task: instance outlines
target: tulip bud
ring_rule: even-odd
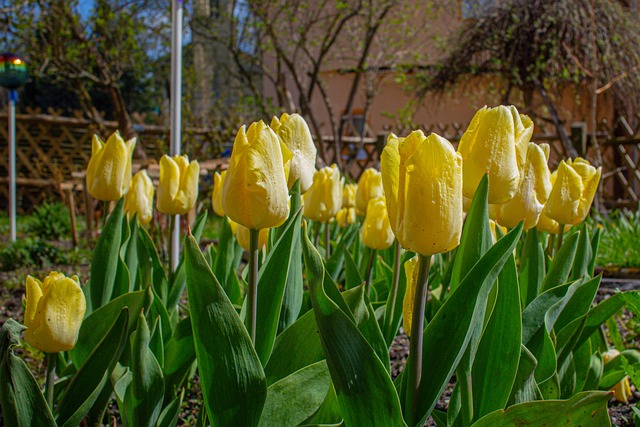
[[[473,198],[480,181],[485,174],[489,173],[489,191],[488,200],[490,204],[502,204],[512,199],[517,192],[520,180],[520,170],[524,163],[527,150],[527,145],[532,135],[534,127],[533,123],[528,116],[520,114],[514,106],[499,106],[495,108],[489,108],[485,106],[475,114],[468,128],[461,138],[458,148],[463,160],[463,173],[464,177],[463,188],[465,197]]]
[[[87,188],[93,198],[103,201],[113,201],[118,200],[124,196],[128,191],[131,179],[131,168],[132,156],[136,142],[136,138],[132,138],[125,143],[117,130],[108,139],[105,144],[97,135],[93,135],[92,144],[92,154],[87,167],[87,172],[86,176]]]
[[[354,208],[355,204],[357,188],[357,184],[354,183],[350,184],[345,184],[343,188],[343,197],[342,208]]]
[[[356,210],[358,215],[364,215],[366,212],[369,200],[383,196],[384,196],[384,191],[380,172],[372,168],[367,168],[362,174],[358,183],[355,197],[356,205]]]
[[[312,183],[315,170],[316,156],[317,151],[307,124],[300,114],[291,114],[283,113],[279,119],[274,116],[271,122],[271,127],[291,152],[293,157],[291,163],[288,179],[288,187],[291,188],[297,179],[300,181],[301,192],[304,193],[308,190]]]
[[[214,183],[212,195],[212,206],[215,214],[221,217],[225,216],[224,210],[222,206],[222,189],[224,180],[226,175],[226,171],[222,171],[221,173],[217,172],[214,175]]]
[[[336,215],[336,220],[338,224],[341,228],[345,228],[349,225],[355,223],[356,219],[356,215],[355,208],[349,208],[343,207]]]
[[[343,196],[342,191],[343,184],[340,177],[338,166],[334,164],[330,167],[325,167],[317,171],[314,175],[312,184],[308,191],[303,196],[303,215],[312,220],[322,222],[327,222],[335,216],[341,208]]]
[[[222,206],[228,217],[239,224],[254,230],[276,227],[282,224],[289,217],[289,197],[283,152],[279,138],[263,121],[252,123],[246,131],[243,125],[239,130],[235,140],[228,170],[223,184],[222,195]]]
[[[146,171],[147,170],[141,170],[132,177],[130,189],[125,197],[124,209],[130,219],[136,214],[140,224],[147,225],[151,222],[153,210],[153,203],[154,189],[153,184]]]
[[[42,282],[31,276],[27,276],[26,283],[26,308],[24,316],[24,324],[27,328],[24,334],[25,341],[35,348],[47,353],[55,353],[72,349],[76,344],[80,327],[86,310],[86,300],[76,276],[69,278],[58,272],[51,272]]]
[[[557,171],[557,175],[546,205],[545,212],[548,217],[562,224],[576,225],[583,221],[588,213],[598,186],[601,176],[601,166],[597,169],[591,165],[588,161],[578,157],[574,160],[561,161]]]
[[[241,247],[246,251],[250,251],[250,230],[242,225],[238,224],[237,229],[235,234],[238,242]],[[269,229],[261,229],[259,232],[258,245],[258,249],[262,250],[262,248],[267,246],[268,242],[269,234]]]
[[[462,159],[447,140],[435,134],[425,137],[421,131],[415,131],[403,139],[390,137],[381,157],[382,177],[391,227],[401,245],[408,250],[424,255],[430,255],[451,250],[460,244],[463,217],[462,178]]]
[[[544,144],[538,145],[534,143],[529,143],[527,151],[526,161],[523,169],[523,173],[517,194],[510,201],[500,206],[499,223],[507,227],[512,228],[516,226],[520,221],[524,220],[524,229],[527,230],[533,227],[537,224],[538,220],[551,191],[550,172],[547,163],[549,152],[549,144]]]
[[[197,161],[193,161],[189,162],[188,156],[184,155],[171,157],[164,155],[160,161],[160,177],[157,192],[157,201],[156,206],[159,211],[165,214],[172,215],[186,215],[194,206],[198,195],[199,173],[199,165]]]
[[[387,212],[385,197],[378,197],[369,201],[365,217],[362,228],[362,243],[366,246],[372,249],[381,250],[387,249],[393,244],[394,236],[389,223],[389,218]]]

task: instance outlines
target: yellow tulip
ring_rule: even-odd
[[[630,387],[629,377],[625,376],[622,380],[614,385],[610,390],[614,392],[614,398],[618,401],[627,404],[629,400],[632,395]],[[602,354],[604,366],[612,360],[621,354],[617,349],[612,349]]]
[[[588,213],[598,186],[601,176],[601,166],[597,169],[591,165],[588,161],[578,157],[573,161],[569,160],[561,162],[557,170],[555,180],[544,211],[548,217],[562,224],[576,225],[583,221]]]
[[[387,213],[386,202],[384,197],[378,197],[369,201],[362,227],[362,243],[366,246],[372,249],[381,250],[387,249],[393,244],[394,236],[389,223],[389,217]]]
[[[86,310],[86,303],[85,298],[76,276],[68,277],[58,272],[51,272],[42,282],[31,276],[27,276],[26,283],[26,308],[24,318],[24,323],[27,328],[24,335],[25,341],[34,347],[46,353],[53,353],[70,350],[75,346],[78,337],[78,333]]]
[[[544,144],[538,145],[534,143],[529,143],[528,146],[526,160],[518,191],[512,200],[500,206],[499,223],[504,226],[511,228],[515,227],[521,220],[524,220],[524,229],[527,230],[533,227],[537,224],[542,211],[551,191],[550,172],[547,163],[549,152],[549,144]]]
[[[351,208],[343,207],[336,215],[336,220],[338,224],[341,228],[345,228],[349,225],[355,223],[356,219],[356,215],[355,208]]]
[[[498,241],[498,237],[496,229],[496,227],[500,228],[503,234],[507,234],[508,231],[506,227],[501,226],[494,221],[495,220],[490,220],[490,230],[493,244],[494,244]]]
[[[233,235],[236,235],[238,227],[238,224],[229,218],[227,216],[227,220],[229,224]]]
[[[308,190],[312,183],[315,170],[316,158],[317,151],[309,129],[307,124],[303,117],[296,113],[292,114],[283,113],[279,119],[275,115],[272,119],[270,126],[292,153],[292,157],[288,180],[288,186],[289,188],[294,184],[296,180],[300,181],[301,192],[304,193]]]
[[[103,201],[113,201],[118,200],[124,196],[128,191],[131,179],[131,168],[132,156],[136,142],[136,138],[132,138],[125,143],[117,130],[108,139],[105,144],[97,135],[93,135],[92,144],[92,154],[88,164],[86,176],[87,188],[93,198]]]
[[[224,181],[226,175],[226,171],[222,171],[221,173],[217,172],[214,175],[214,183],[212,195],[212,206],[215,214],[221,217],[225,216],[224,210],[222,206],[222,189]]]
[[[140,224],[145,225],[149,224],[152,218],[154,189],[153,184],[146,171],[147,170],[141,170],[133,176],[129,192],[125,195],[124,209],[130,219],[136,214]]]
[[[343,188],[343,197],[342,208],[355,208],[355,203],[357,188],[357,184],[353,183],[351,184],[345,184]]]
[[[362,173],[356,189],[355,202],[356,210],[358,215],[364,215],[366,212],[369,200],[383,196],[384,196],[384,192],[381,173],[373,168],[368,168]]]
[[[247,251],[250,251],[250,230],[242,225],[238,224],[237,229],[235,234],[237,240],[241,247]],[[262,249],[262,248],[267,246],[268,242],[269,234],[269,229],[261,229],[259,232],[258,245],[258,249]]]
[[[413,315],[414,301],[416,290],[418,275],[418,271],[417,267],[419,263],[419,257],[415,256],[404,263],[404,266],[406,278],[406,288],[403,300],[403,328],[407,336],[411,337],[411,328]],[[433,266],[434,262],[433,256],[430,260],[430,266]]]
[[[160,177],[157,192],[157,201],[156,206],[159,211],[165,214],[172,215],[186,215],[194,206],[198,195],[199,173],[199,165],[197,161],[193,161],[189,162],[188,156],[184,155],[171,157],[164,155],[160,161]]]
[[[462,173],[462,159],[447,140],[435,134],[425,137],[421,131],[414,131],[404,139],[396,138],[389,138],[381,156],[381,165],[384,188],[391,227],[401,245],[408,250],[424,255],[430,255],[451,250],[459,245],[463,218]]]
[[[495,108],[489,108],[485,106],[475,114],[468,128],[461,138],[458,148],[463,160],[463,173],[464,177],[463,188],[465,197],[473,198],[480,181],[485,174],[489,173],[489,192],[488,199],[490,204],[502,204],[512,199],[517,192],[520,180],[520,170],[524,163],[527,150],[527,145],[533,133],[534,125],[528,116],[520,114],[514,106],[499,106]]]
[[[289,197],[285,167],[291,161],[283,156],[290,156],[291,152],[283,153],[283,145],[272,129],[262,121],[252,123],[246,131],[243,125],[239,130],[235,140],[228,170],[223,184],[222,195],[222,206],[228,217],[239,224],[254,230],[276,227],[282,224],[289,217]]]
[[[325,167],[315,172],[313,179],[313,183],[309,189],[303,196],[303,215],[312,220],[322,222],[327,222],[334,217],[338,213],[342,206],[343,193],[343,185],[337,165],[334,164],[330,167]]]

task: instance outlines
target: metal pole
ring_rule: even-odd
[[[10,240],[15,243],[16,239],[16,133],[15,114],[17,95],[17,91],[13,90],[9,90],[9,118],[8,116],[9,130],[8,140],[9,146],[9,206],[10,228]]]
[[[183,17],[182,0],[172,0],[172,32],[171,63],[171,93],[170,97],[171,107],[170,150],[172,156],[181,155],[181,78],[182,56],[182,21]],[[177,214],[171,230],[170,266],[172,271],[175,271],[179,262],[180,238],[180,218]]]

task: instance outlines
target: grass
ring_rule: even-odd
[[[612,212],[608,219],[598,216],[589,221],[594,227],[601,228],[602,234],[599,247],[598,256],[596,262],[598,266],[605,267],[611,267],[613,266],[623,268],[636,267],[640,267],[640,211],[617,210]]]

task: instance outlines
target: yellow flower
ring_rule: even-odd
[[[343,207],[336,215],[336,220],[338,224],[341,228],[345,228],[349,225],[355,223],[356,219],[356,215],[355,208],[349,208]]]
[[[141,170],[132,177],[131,182],[130,189],[125,196],[124,209],[130,219],[136,214],[140,224],[145,225],[149,224],[152,218],[154,189],[153,184],[146,171],[147,170]]]
[[[413,313],[415,293],[416,293],[418,275],[418,271],[417,267],[419,263],[419,257],[415,256],[404,263],[404,266],[406,278],[406,288],[403,300],[403,328],[407,336],[411,337],[411,329]],[[431,257],[430,262],[430,266],[433,266],[435,258]]]
[[[128,191],[131,179],[131,162],[133,152],[136,142],[136,138],[132,138],[125,143],[117,130],[108,139],[105,144],[97,135],[93,135],[92,146],[92,154],[88,164],[86,176],[87,188],[93,198],[103,201],[113,201],[118,200],[124,196]]]
[[[343,197],[342,208],[355,208],[355,203],[357,188],[357,184],[353,183],[351,184],[345,184],[343,188]]]
[[[58,272],[51,272],[42,282],[31,276],[27,276],[26,283],[26,308],[24,318],[24,323],[27,328],[24,335],[26,341],[32,346],[46,353],[53,353],[70,350],[75,346],[78,337],[78,333],[86,310],[86,303],[85,298],[76,276],[69,278]]]
[[[495,244],[498,240],[498,236],[496,231],[496,227],[500,228],[503,234],[507,234],[508,231],[506,227],[501,226],[494,221],[495,220],[490,220],[490,230],[493,244]]]
[[[237,240],[241,247],[247,251],[250,251],[250,230],[242,225],[238,224],[237,229],[235,234]],[[267,246],[268,242],[269,234],[269,229],[261,229],[259,232],[258,245],[258,249],[262,249],[262,248]]]
[[[383,196],[384,196],[384,192],[382,182],[382,177],[380,172],[372,168],[367,168],[362,174],[358,183],[355,198],[356,211],[358,215],[364,215],[366,212],[369,200]]]
[[[301,115],[295,113],[291,115],[283,113],[279,119],[275,116],[272,118],[271,127],[281,140],[288,148],[292,152],[292,157],[288,180],[288,186],[289,188],[294,184],[296,180],[300,181],[301,192],[304,193],[308,190],[312,183],[315,170],[316,158],[317,151],[307,124]]]
[[[404,139],[396,138],[389,138],[381,156],[381,165],[384,188],[391,227],[401,245],[408,250],[424,255],[430,255],[451,250],[460,244],[463,217],[462,176],[462,159],[447,140],[435,134],[425,137],[421,131],[414,131]]]
[[[223,170],[221,173],[217,172],[214,175],[214,183],[212,195],[212,206],[215,214],[221,217],[225,216],[224,210],[222,206],[222,189],[225,177],[227,172]]]
[[[285,165],[290,163],[291,152],[283,153],[283,146],[274,131],[261,121],[252,123],[246,131],[243,125],[239,130],[235,140],[228,170],[223,184],[222,195],[222,206],[228,217],[239,224],[251,229],[257,230],[279,226],[289,217],[289,196],[287,184],[287,173]],[[286,155],[287,159],[282,157]]]
[[[334,164],[330,167],[325,167],[315,172],[313,179],[313,184],[303,196],[303,215],[312,220],[322,222],[327,222],[335,216],[341,208],[343,196],[342,192],[343,185],[337,165]]]
[[[528,230],[536,225],[542,211],[551,191],[550,172],[547,163],[549,152],[549,144],[544,144],[538,145],[534,143],[529,143],[528,146],[526,160],[518,191],[512,200],[500,206],[499,223],[504,226],[511,228],[515,227],[521,220],[524,220],[524,229]]]
[[[595,169],[588,161],[578,157],[573,161],[569,160],[561,162],[558,168],[554,183],[546,205],[545,212],[548,217],[562,224],[576,225],[583,221],[588,213],[598,186],[601,176],[602,168]]]
[[[389,223],[389,218],[387,212],[385,197],[378,197],[369,201],[362,227],[362,243],[366,246],[372,249],[381,250],[387,249],[393,244],[394,236]]]
[[[614,392],[614,398],[618,401],[627,404],[629,400],[632,395],[630,387],[629,377],[625,376],[622,380],[614,385],[610,390]],[[607,364],[616,357],[620,355],[620,352],[616,349],[612,349],[602,354],[603,362],[605,365]]]
[[[188,156],[184,155],[171,157],[164,155],[160,161],[160,177],[157,192],[157,201],[156,206],[159,211],[165,214],[172,215],[185,215],[192,209],[195,204],[198,195],[199,173],[199,165],[197,161],[193,161],[189,162]]]
[[[495,108],[489,108],[485,106],[475,114],[468,128],[461,138],[458,148],[463,160],[463,170],[464,180],[463,187],[465,196],[472,198],[480,181],[485,174],[489,173],[489,194],[488,199],[490,204],[503,204],[513,198],[518,189],[520,178],[520,170],[524,163],[527,150],[527,145],[532,135],[534,127],[533,123],[528,116],[520,114],[514,106],[499,106]]]

